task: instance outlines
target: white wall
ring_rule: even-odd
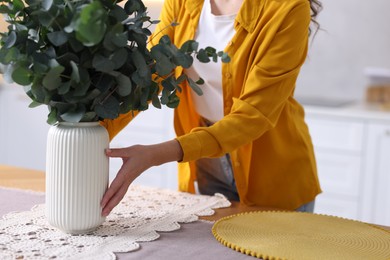
[[[364,68],[368,66],[384,67],[390,69],[390,0],[372,0],[368,1],[358,0],[321,0],[324,7],[318,18],[322,28],[318,33],[311,45],[309,52],[309,56],[302,70],[298,81],[296,95],[301,96],[328,97],[333,98],[346,98],[363,99],[367,80],[363,74]]]
[[[46,140],[47,133],[49,126],[46,122],[48,111],[47,106],[40,106],[33,109],[27,107],[32,102],[24,92],[22,87],[17,85],[6,85],[2,84],[0,87],[0,164],[5,164],[18,166],[33,169],[44,170],[45,166]]]

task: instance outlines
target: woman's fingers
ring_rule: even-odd
[[[110,186],[105,193],[101,201],[101,207],[103,207],[104,208],[111,199],[117,192],[125,182],[125,177],[122,175],[118,174],[112,182]]]
[[[102,213],[103,216],[107,216],[111,211],[122,199],[126,193],[129,186],[140,174],[153,165],[153,161],[150,160],[152,146],[135,145],[130,147],[117,149],[106,149],[106,155],[110,157],[117,157],[122,158],[123,162],[122,166],[117,175],[104,195],[101,201]]]
[[[110,149],[106,149],[105,152],[108,157],[114,157],[119,158],[128,157],[128,148],[114,148],[116,149],[108,148]]]
[[[111,212],[114,207],[118,205],[123,198],[127,191],[128,187],[128,185],[123,184],[120,188],[110,199],[106,205],[104,207],[102,211],[102,216],[106,216]]]
[[[107,216],[111,211],[122,199],[127,191],[129,186],[135,179],[138,175],[134,170],[133,162],[131,162],[130,158],[123,158],[124,163],[121,168],[104,195],[101,201],[101,207],[103,208],[102,212],[102,216]]]

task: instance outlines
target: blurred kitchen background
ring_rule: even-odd
[[[386,225],[390,225],[390,147],[390,32],[388,28],[390,21],[390,0],[357,1],[353,0],[322,0],[324,8],[318,17],[321,28],[310,45],[309,55],[297,82],[296,96],[306,108],[307,120],[313,136],[320,178],[324,192],[317,198],[316,213],[329,214]],[[43,106],[33,109],[27,108],[30,101],[24,93],[22,87],[0,82],[0,164],[12,165],[32,169],[45,170],[45,158],[46,134],[50,126],[46,124],[47,108]],[[138,143],[145,144],[168,140],[174,137],[172,111],[165,108],[161,110],[153,108],[141,114],[112,141],[111,147],[123,147]],[[172,189],[177,189],[176,164],[173,163],[150,169],[138,179],[136,183]],[[150,16],[157,19],[164,0],[145,0]],[[114,177],[121,164],[121,160],[111,160],[110,177]]]

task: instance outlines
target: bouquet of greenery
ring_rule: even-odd
[[[118,1],[102,0],[1,0],[0,10],[9,24],[7,31],[1,34],[0,62],[2,66],[4,78],[24,86],[26,94],[32,99],[31,108],[45,103],[49,107],[48,123],[53,124],[59,121],[76,122],[86,122],[113,119],[124,113],[146,110],[150,103],[157,108],[165,105],[171,108],[177,107],[180,102],[176,92],[181,91],[180,83],[187,81],[190,87],[198,94],[203,94],[198,84],[202,84],[202,78],[195,82],[184,74],[176,78],[173,72],[178,65],[188,69],[192,64],[194,56],[202,62],[216,61],[219,57],[224,63],[230,60],[226,53],[217,51],[211,47],[199,50],[197,41],[189,40],[179,47],[173,45],[168,36],[162,36],[158,44],[149,50],[147,47],[148,39],[151,34],[149,27],[159,22],[150,18],[147,13],[147,8],[141,0],[129,0],[119,6]],[[177,26],[176,22],[172,22],[171,26]]]

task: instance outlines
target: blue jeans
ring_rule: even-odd
[[[314,212],[315,200],[314,200],[310,202],[305,204],[300,207],[296,209],[296,211],[301,212],[305,212],[312,213]]]

